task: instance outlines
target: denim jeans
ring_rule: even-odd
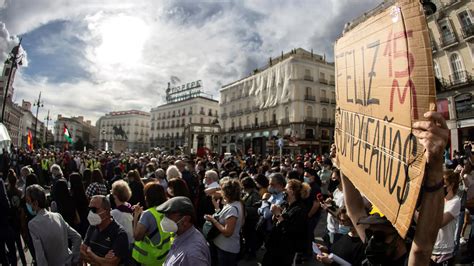
[[[217,265],[220,266],[236,266],[237,264],[237,259],[238,253],[233,253],[222,250],[220,248],[216,247],[217,251]]]

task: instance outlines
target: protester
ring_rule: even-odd
[[[17,180],[16,174],[14,170],[10,169],[7,177],[8,183],[7,194],[10,205],[9,222],[11,226],[12,232],[14,235],[15,242],[22,264],[26,266],[26,261],[25,254],[23,250],[23,245],[21,239],[21,228],[20,217],[21,213],[20,210],[21,199],[23,195],[22,191],[16,186]]]
[[[320,181],[317,175],[316,170],[310,169],[304,169],[304,182],[310,186],[310,193],[308,197],[304,200],[307,210],[308,210],[307,215],[308,220],[306,224],[307,227],[306,242],[303,250],[304,258],[311,257],[312,251],[312,242],[314,238],[314,231],[320,219],[321,215],[321,209],[320,198],[318,198],[318,194],[320,196],[321,192],[320,185]]]
[[[157,212],[156,207],[160,205],[166,201],[166,196],[163,187],[157,182],[150,182],[144,187],[145,199],[147,208],[144,212],[142,207],[138,205],[134,207],[134,237],[135,241],[132,256],[139,263],[146,265],[161,265],[166,257],[171,246],[171,234],[164,232],[160,224],[164,217],[162,213]]]
[[[56,265],[60,266],[64,265],[75,264],[79,263],[79,250],[81,242],[81,236],[64,220],[60,214],[47,211],[47,204],[46,195],[44,189],[38,185],[30,185],[26,191],[26,202],[29,213],[35,216],[28,224],[29,231],[31,235],[35,249],[35,258],[37,265]],[[71,251],[68,247],[68,242],[72,243]]]
[[[292,265],[296,253],[303,242],[306,230],[305,222],[306,223],[307,212],[303,200],[309,196],[310,190],[309,185],[297,180],[290,180],[286,185],[287,205],[284,206],[273,204],[270,209],[274,219],[274,225],[270,233],[268,240],[265,245],[266,251],[261,265]]]
[[[215,248],[217,260],[217,265],[222,266],[228,265],[232,266],[237,265],[237,256],[240,250],[240,231],[243,223],[244,213],[244,207],[240,201],[241,191],[241,185],[239,181],[225,176],[220,182],[222,196],[225,202],[224,206],[222,210],[216,210],[218,214],[218,219],[211,215],[205,215],[205,219],[213,224],[218,230],[220,232],[212,242],[211,248]],[[214,205],[217,209],[218,205]]]
[[[59,213],[68,224],[74,228],[78,228],[79,224],[79,215],[77,211],[72,197],[69,191],[67,183],[65,179],[57,179],[54,185],[54,196],[55,194],[54,200],[51,204],[51,211]]]
[[[3,265],[9,265],[11,264],[16,265],[17,261],[15,243],[15,238],[13,229],[9,223],[10,209],[10,204],[5,186],[3,176],[0,180],[0,225],[2,229],[0,231],[0,263]],[[7,253],[6,247],[9,251]]]
[[[326,240],[329,247],[335,240],[342,235],[348,233],[340,230],[339,229],[338,217],[336,216],[338,208],[344,207],[344,195],[342,191],[342,183],[340,183],[340,171],[336,169],[332,171],[331,180],[339,183],[336,188],[333,192],[331,196],[327,198],[324,204],[320,206],[328,212],[327,219],[327,232],[328,232]]]
[[[165,218],[159,223],[164,232],[168,232],[176,234],[173,244],[167,256],[163,265],[168,266],[188,265],[197,266],[206,266],[211,265],[211,260],[209,248],[202,234],[194,227],[193,223],[195,220],[195,213],[193,205],[189,198],[181,196],[177,196],[168,200],[156,208],[158,212],[165,214]]]
[[[78,228],[75,228],[81,235],[82,238],[84,238],[89,224],[87,220],[88,210],[88,206],[89,202],[85,193],[85,192],[81,175],[78,173],[72,173],[69,177],[71,187],[70,188],[73,203],[78,214],[79,222]]]
[[[160,168],[156,170],[155,171],[155,177],[158,183],[166,190],[168,186],[168,181],[166,179],[166,175],[165,171],[161,168]]]
[[[248,260],[256,258],[257,247],[256,230],[256,226],[259,218],[258,213],[258,208],[257,204],[260,202],[261,198],[257,190],[257,186],[251,177],[246,177],[241,181],[244,193],[242,197],[242,200],[245,206],[245,213],[246,211],[245,221],[242,232],[245,240],[245,247],[244,254],[246,254]]]
[[[134,241],[133,234],[133,212],[132,205],[128,201],[131,197],[132,193],[130,188],[126,182],[122,180],[118,180],[112,184],[111,194],[113,198],[116,208],[111,211],[111,215],[116,222],[123,227],[126,232],[128,236],[130,246]]]
[[[103,195],[96,195],[91,198],[89,205],[89,209],[88,220],[90,225],[83,243],[80,248],[81,257],[85,263],[104,265],[116,265],[120,263],[127,263],[129,256],[129,245],[127,233],[115,220],[113,220],[110,213],[111,211],[110,203],[107,197]]]
[[[108,190],[104,182],[104,180],[101,171],[97,169],[96,169],[92,171],[91,180],[91,184],[87,187],[86,194],[86,195],[89,199],[96,195],[104,195],[104,196],[108,194]]]
[[[451,170],[447,170],[444,174],[444,190],[445,194],[444,211],[442,221],[432,253],[431,261],[430,265],[445,265],[446,263],[453,266],[454,262],[455,237],[456,223],[457,219],[460,213],[461,199],[456,194],[458,189],[459,175]]]
[[[131,205],[135,205],[139,203],[144,203],[145,202],[143,190],[144,186],[144,184],[140,177],[138,170],[132,170],[128,172],[127,176],[130,188],[132,193],[131,197],[129,201]]]
[[[167,194],[169,198],[171,198],[177,196],[185,196],[191,199],[191,196],[185,181],[179,178],[171,178],[168,183]]]

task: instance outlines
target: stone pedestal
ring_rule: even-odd
[[[115,153],[120,153],[126,151],[127,151],[127,141],[125,140],[114,140],[112,144],[112,151]]]

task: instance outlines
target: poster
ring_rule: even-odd
[[[423,179],[425,167],[424,148],[411,132],[412,122],[423,119],[423,113],[436,107],[434,77],[431,54],[431,49],[426,20],[420,1],[406,0],[387,2],[347,26],[342,37],[337,40],[335,46],[336,86],[336,98],[337,102],[335,139],[340,169],[364,195],[390,220],[401,236],[405,237],[411,222]]]

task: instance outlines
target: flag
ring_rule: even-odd
[[[71,143],[72,144],[73,142],[71,134],[70,134],[66,124],[64,124],[64,137],[66,138],[67,142]]]
[[[30,130],[28,130],[27,141],[27,146],[30,151],[33,150],[33,140],[32,135]]]

